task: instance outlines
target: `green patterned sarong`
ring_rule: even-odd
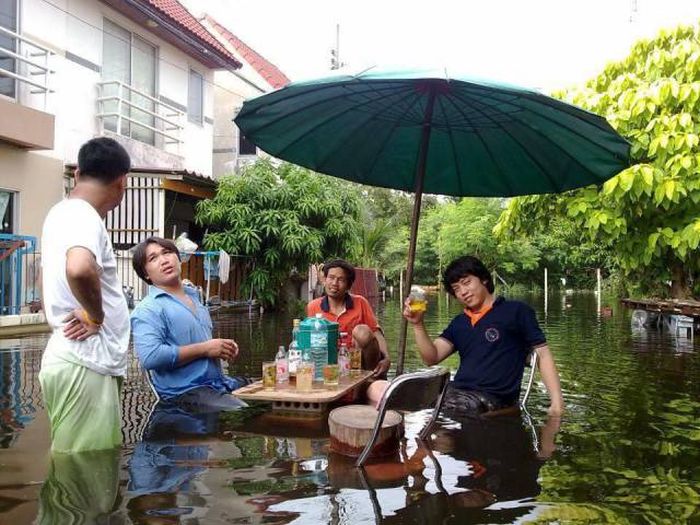
[[[80,365],[59,360],[43,363],[39,376],[51,428],[52,451],[65,453],[108,449],[121,445],[121,434],[120,425],[121,417],[120,394],[121,378],[100,374]]]

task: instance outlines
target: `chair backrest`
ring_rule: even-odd
[[[538,361],[538,356],[537,352],[534,348],[530,354],[529,359],[529,372],[526,366],[525,376],[527,373],[526,387],[521,397],[520,403],[520,407],[524,408],[526,404],[533,384]]]
[[[430,408],[434,408],[444,390],[445,386],[449,380],[450,375],[448,370],[442,367],[436,367],[428,369],[401,375],[392,380],[384,393],[378,408],[380,412],[386,409],[414,411]]]

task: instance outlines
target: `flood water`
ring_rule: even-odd
[[[255,407],[216,416],[153,409],[153,398],[134,362],[124,389],[123,444],[122,451],[49,457],[48,424],[37,379],[45,335],[0,341],[0,523],[218,524],[232,523],[700,523],[700,343],[662,331],[631,328],[630,313],[611,301],[614,311],[598,310],[593,294],[550,296],[545,314],[543,296],[521,297],[535,308],[559,366],[567,411],[560,423],[546,417],[547,395],[539,382],[528,404],[530,415],[464,420],[441,416],[432,434],[430,453],[414,440],[428,414],[423,412],[406,415],[406,440],[396,457],[368,466],[364,474],[345,460],[328,452],[328,431],[324,423],[310,417],[288,420]],[[277,344],[288,344],[292,319],[280,314],[215,315],[216,337],[235,337],[243,350],[233,373],[259,375],[260,363],[273,357]],[[434,295],[426,322],[430,333],[437,335],[459,308]],[[378,316],[394,352],[400,320],[398,300],[377,304]],[[421,367],[414,347],[409,343],[407,370]]]

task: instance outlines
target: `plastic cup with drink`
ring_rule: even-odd
[[[427,300],[425,291],[421,287],[417,286],[412,286],[408,299],[409,299],[409,307],[411,312],[425,312],[427,308]]]
[[[308,361],[302,361],[297,365],[296,376],[296,388],[298,391],[307,392],[311,391],[313,388],[314,364]]]
[[[325,386],[337,386],[339,383],[339,377],[340,373],[338,364],[326,364],[323,368],[323,380]]]
[[[276,361],[268,361],[262,363],[262,377],[263,387],[266,389],[274,389],[276,384],[276,368],[277,364]]]

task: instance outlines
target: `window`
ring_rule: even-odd
[[[197,124],[202,125],[203,121],[203,101],[204,85],[203,76],[194,70],[190,70],[189,75],[187,112],[189,121]]]
[[[105,128],[149,144],[155,144],[155,134],[153,130],[156,124],[154,115],[155,103],[147,97],[156,96],[156,76],[157,54],[156,47],[109,20],[104,19],[102,77],[104,81],[114,80],[119,81],[143,94],[123,88],[121,90],[115,85],[105,86],[104,96],[119,96],[123,98],[120,115],[128,118],[121,120],[121,126],[118,131],[118,117],[105,118]],[[105,101],[103,108],[105,113],[116,112],[119,104],[116,100]]]
[[[11,234],[14,233],[14,207],[15,193],[4,190],[0,190],[0,233],[7,233]]]
[[[255,144],[248,140],[239,130],[239,155],[257,155],[257,150]]]
[[[16,33],[18,32],[18,12],[16,0],[0,0],[0,26]],[[16,82],[14,79],[0,75],[0,94],[12,98],[16,98]],[[5,49],[12,52],[17,52],[17,40],[9,35],[0,32],[0,49]],[[17,73],[17,64],[16,60],[0,53],[0,70],[5,70],[13,73]]]

